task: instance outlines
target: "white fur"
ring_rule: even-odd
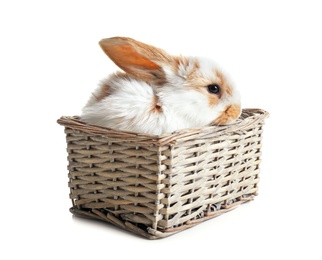
[[[164,122],[164,117],[159,117],[147,112],[151,110],[153,100],[155,95],[152,87],[145,82],[133,79],[129,80],[122,78],[116,78],[111,85],[111,90],[112,94],[99,101],[96,101],[95,94],[100,92],[100,86],[95,92],[93,96],[88,103],[83,109],[82,119],[88,122],[108,127],[125,130],[155,134],[161,134],[161,130],[157,131]],[[109,78],[105,81],[109,82]]]

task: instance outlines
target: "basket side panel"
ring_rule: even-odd
[[[258,178],[261,152],[262,130],[263,122],[259,122],[257,125],[249,127],[243,131],[228,133],[218,137],[212,138],[210,133],[199,138],[179,143],[170,150],[165,152],[171,160],[171,165],[165,173],[167,177],[164,181],[165,187],[162,191],[166,197],[162,201],[164,208],[160,210],[164,217],[158,224],[160,229],[173,229],[202,219],[208,216],[221,211],[251,198],[257,194],[259,177]]]
[[[92,135],[80,131],[76,131],[70,128],[65,128],[67,142],[70,196],[74,207],[85,211],[98,210],[104,214],[111,213],[119,218],[137,223],[141,223],[155,228],[157,221],[161,218],[159,211],[162,206],[159,202],[163,197],[159,190],[163,187],[160,180],[161,165],[158,162],[159,148],[152,145],[142,145],[138,146],[132,142],[116,140],[103,136]]]

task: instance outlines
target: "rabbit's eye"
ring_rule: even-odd
[[[220,92],[220,88],[219,85],[215,84],[210,84],[212,85],[208,85],[208,87],[207,87],[209,92],[213,94],[218,94]]]

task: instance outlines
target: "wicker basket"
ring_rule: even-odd
[[[77,117],[61,117],[57,122],[64,126],[67,137],[67,143],[70,196],[73,206],[70,211],[75,215],[107,221],[122,228],[151,239],[160,238],[168,236],[233,209],[240,204],[252,200],[258,189],[260,156],[264,119],[269,115],[266,111],[258,109],[245,109],[237,123],[229,126],[211,126],[198,129],[190,129],[178,131],[160,136],[155,136],[115,130],[85,123]]]

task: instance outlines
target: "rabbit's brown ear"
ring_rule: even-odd
[[[165,74],[161,66],[170,63],[171,57],[162,50],[150,45],[148,45],[130,38],[122,37],[114,37],[110,38],[104,39],[99,42],[100,46],[110,59],[119,67],[126,72],[135,77],[150,83],[158,84],[159,85],[163,84],[166,80]]]

